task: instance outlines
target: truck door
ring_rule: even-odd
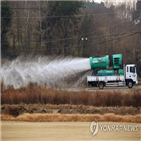
[[[136,66],[134,65],[127,65],[126,68],[126,79],[130,79],[134,82],[136,83],[137,79]]]

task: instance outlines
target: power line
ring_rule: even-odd
[[[92,34],[99,32],[101,31],[95,31],[97,32],[92,32],[81,35],[74,37],[74,36],[69,38],[55,39],[57,40],[50,41],[46,41],[43,39],[36,41],[29,41],[32,42],[46,42],[47,43],[60,41],[67,40],[79,39],[80,38],[83,36],[83,37],[87,35]],[[91,36],[86,38],[96,38],[100,37],[113,36],[125,35],[123,32],[122,34],[118,34],[114,35],[115,34],[111,35],[112,34],[108,35],[96,36]],[[126,22],[127,22],[129,21],[125,21],[112,25],[109,27],[102,29],[103,30],[110,28],[112,28],[118,25],[122,24]],[[1,43],[4,44],[8,44],[6,43]],[[14,41],[9,41],[12,42]]]
[[[69,16],[47,16],[47,17],[28,17],[28,18],[58,18],[58,17],[64,17],[65,18],[65,17],[69,17]],[[101,15],[101,14],[115,14],[115,13],[100,13],[100,14],[87,14],[87,15],[91,15],[92,16],[92,15]],[[87,33],[79,36],[85,36],[85,35],[93,34],[93,33],[96,33],[99,32],[98,30],[97,32],[90,32],[90,33]],[[27,18],[27,17],[1,17],[1,18]],[[119,25],[122,24],[128,21],[123,21],[123,22],[113,25],[111,27],[117,26],[116,25]],[[86,16],[86,15],[75,15],[75,16]],[[107,28],[109,28],[108,26]],[[71,17],[71,16],[70,17]],[[104,30],[104,29],[103,30]]]
[[[72,39],[77,39],[82,37],[83,36],[89,35],[90,34],[94,34],[99,32],[101,31],[93,31],[95,32],[91,32],[84,34],[80,35],[76,37],[73,36],[69,38],[65,38],[64,40],[64,38],[60,39],[56,39],[55,41],[58,41]],[[115,24],[114,24],[109,27],[102,29],[103,30],[111,28],[113,28],[118,25],[122,24],[126,22],[130,22],[126,20],[119,23]],[[47,41],[50,42],[55,42],[53,41]],[[111,35],[111,36],[115,36],[113,35]],[[98,37],[97,35],[96,39]],[[107,36],[108,36],[108,35],[104,35]],[[94,37],[94,36],[93,35],[93,37]],[[101,37],[102,37],[102,36],[101,35]],[[88,38],[89,38],[89,37],[88,36]],[[109,36],[110,36],[110,35],[109,35]]]
[[[107,40],[100,42],[99,42],[92,44],[88,44],[85,46],[90,46],[94,45],[101,44],[109,42],[123,38],[128,38],[126,37],[132,36],[137,34],[141,34],[141,30],[140,32],[133,33],[125,36],[112,39]],[[66,49],[72,48],[76,48],[79,46],[76,46],[72,47],[67,47]],[[44,49],[47,51],[53,51],[51,50],[53,49]],[[57,49],[64,49],[64,47],[60,47],[62,48],[57,48]],[[84,47],[82,46],[84,45],[80,46],[79,47]],[[55,49],[52,50],[55,50],[56,49],[55,47]]]
[[[77,39],[81,39],[81,37],[83,37],[89,34],[100,32],[101,31],[95,31],[97,32],[92,32],[77,36],[74,37],[74,36],[67,38],[56,39],[51,41],[47,41],[46,39],[41,39],[37,41],[31,40],[29,41],[32,42],[46,42],[47,43],[60,41],[69,40]],[[94,36],[96,35],[92,36],[87,36],[87,38],[96,38],[103,37],[114,36],[125,35],[125,33],[120,33],[122,34],[114,34],[104,35]],[[105,29],[110,28],[114,28],[112,27],[125,23],[123,22],[127,22],[126,21],[116,24],[115,24],[110,27],[108,27]],[[6,44],[8,43],[4,43],[2,44]],[[12,42],[14,41],[9,41]],[[104,28],[103,30],[105,30]]]
[[[51,42],[55,42],[67,40],[80,39],[81,39],[79,36],[78,37],[66,38],[58,39],[50,41],[48,41],[45,39],[34,41],[36,40],[30,40],[30,42],[40,43],[41,42],[50,43]],[[122,34],[111,34],[105,35],[93,36],[89,36],[87,37],[88,39],[93,38],[105,37],[109,37],[123,35],[127,35],[124,33],[120,33]],[[12,43],[14,41],[8,41]],[[4,44],[8,44],[6,43],[1,43]]]
[[[65,38],[57,39],[49,41],[45,39],[41,39],[34,41],[36,40],[30,40],[30,42],[46,42],[47,43],[61,41],[68,40],[79,39],[80,39],[84,36],[75,36],[77,37],[73,37]],[[104,35],[94,36],[96,35],[92,36],[87,36],[87,38],[90,38],[88,39],[93,38],[105,37],[109,37],[122,35],[126,35],[127,33],[123,33],[119,34],[110,34]],[[10,41],[8,42],[12,42],[14,41]],[[7,43],[3,43],[1,44],[5,44]],[[11,39],[10,37],[9,39]],[[129,34],[130,33],[128,33],[128,34]],[[8,38],[7,37],[7,39],[8,39]]]
[[[63,16],[52,16],[38,17],[40,16],[36,17],[27,17],[30,18],[64,18],[75,17],[73,16],[78,17],[90,16],[97,15],[113,15],[117,13],[99,13],[97,14],[93,14],[81,15],[83,14],[79,15],[75,15]],[[0,17],[3,18],[28,18],[26,17]]]
[[[83,37],[89,34],[96,33],[100,31],[95,31],[97,32],[92,32],[81,35],[74,37],[66,38],[58,39],[51,41],[45,41],[44,39],[36,41],[29,41],[32,42],[40,42],[38,43],[42,42],[46,42],[47,43],[60,41],[67,40],[79,39],[80,37],[80,40],[83,35]],[[103,37],[114,36],[125,35],[125,33],[120,33],[122,34],[116,34],[110,35],[112,34],[108,35],[96,36],[90,36],[86,38],[94,38]],[[123,22],[116,24],[115,24],[110,27],[106,27],[108,28],[112,28],[113,27],[124,23],[128,21],[123,21]],[[4,44],[8,44],[6,43],[1,43]],[[104,30],[104,29],[103,28],[103,30]],[[11,40],[11,42],[12,42],[12,41]]]
[[[90,46],[94,45],[101,44],[109,42],[116,40],[125,38],[139,34],[141,34],[141,31],[137,31],[139,32],[130,33],[132,34],[127,34],[127,35],[116,38],[103,41],[91,44],[87,44],[86,46]],[[16,52],[31,52],[44,51],[52,51],[58,49],[64,49],[64,47],[58,47],[60,48],[47,49],[43,49],[37,50],[37,49],[33,51],[33,50],[24,51],[26,50],[19,50],[21,51],[17,50],[13,51],[14,50],[9,50],[7,51]],[[79,46],[75,46],[71,47],[67,47],[66,49],[72,48],[76,48]],[[83,45],[82,45],[78,47],[83,47]],[[7,50],[3,50],[1,51],[5,51]]]
[[[130,34],[120,37],[112,39],[107,40],[100,42],[99,42],[92,44],[88,44],[85,46],[90,46],[94,45],[101,44],[109,42],[123,38],[126,38],[137,34],[141,34],[141,31],[137,32]],[[79,46],[74,46],[76,47],[69,47],[65,49],[72,48],[76,48]],[[60,47],[62,48],[57,48],[59,49],[63,49],[65,47]],[[48,51],[51,51],[51,49],[49,50],[45,49]],[[84,45],[80,46],[79,47],[84,47],[82,46]],[[54,51],[56,49],[55,47]]]

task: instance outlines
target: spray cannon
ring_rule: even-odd
[[[107,56],[96,58],[94,58],[90,57],[90,65],[92,70],[99,68],[104,69],[108,68],[109,66],[109,55],[105,55]]]
[[[109,68],[109,64],[110,60],[109,59],[109,55],[105,55],[107,56],[96,58],[94,58],[90,57],[90,65],[92,70],[97,69],[105,69]],[[122,64],[122,54],[116,54],[112,56],[112,60],[111,60],[113,63],[113,69],[119,69]]]

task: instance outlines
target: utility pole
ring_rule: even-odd
[[[89,39],[86,37],[82,37],[81,39],[83,42],[83,46],[82,57],[84,57],[86,52],[86,41]]]

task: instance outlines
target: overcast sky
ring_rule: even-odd
[[[94,0],[94,2],[96,2],[100,3],[106,1],[104,2],[108,1],[111,5],[111,3],[116,6],[117,5],[123,3],[123,2],[127,4],[126,5],[130,6],[131,8],[135,8],[135,3],[138,1],[136,0]],[[109,4],[105,6],[111,6]]]

